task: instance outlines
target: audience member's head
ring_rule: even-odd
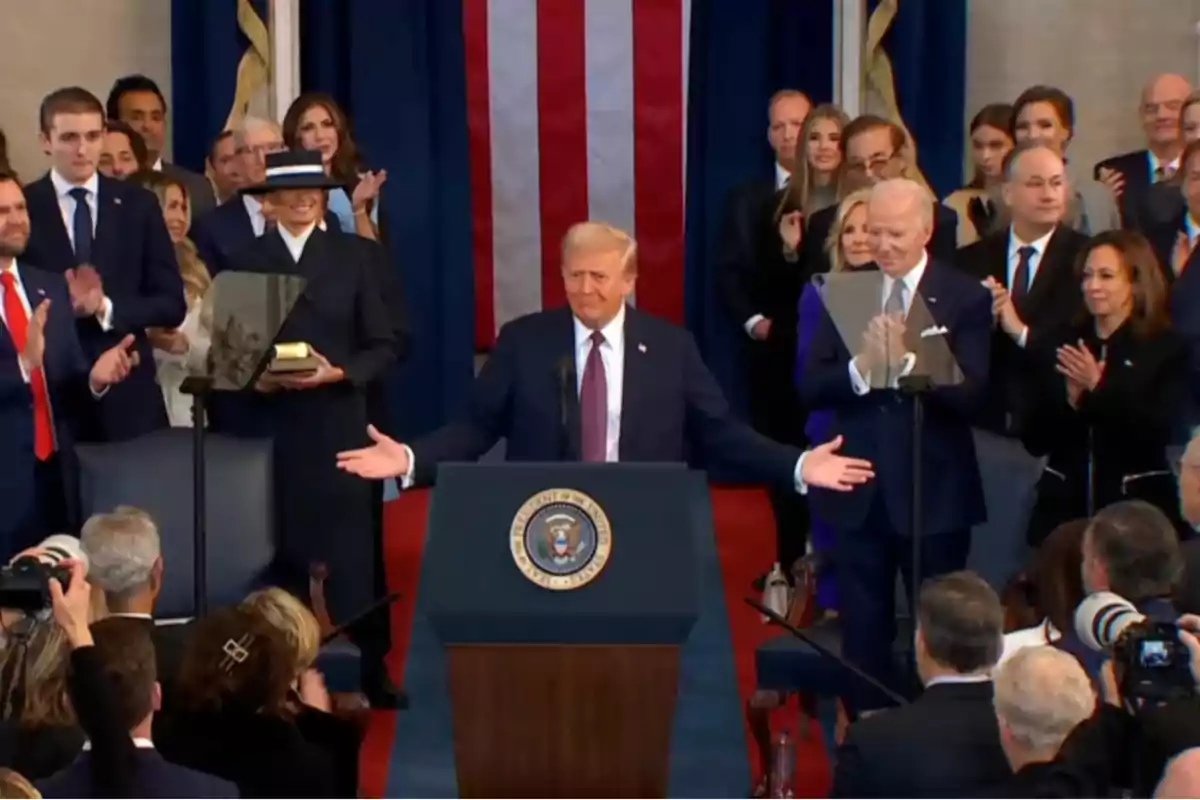
[[[0,800],[14,800],[35,799],[43,797],[40,793],[23,775],[9,768],[0,768]]]
[[[1180,158],[1180,171],[1182,175],[1182,185],[1184,197],[1188,208],[1193,216],[1200,217],[1200,137],[1187,144]],[[1196,115],[1200,117],[1200,106]]]
[[[849,194],[842,200],[838,207],[835,220],[825,244],[832,271],[839,271],[846,268],[860,267],[872,261],[874,257],[867,227],[867,208],[871,193],[871,189],[860,189]]]
[[[1024,647],[997,669],[994,678],[994,706],[999,725],[1001,742],[1010,765],[1016,771],[1029,764],[1053,761],[1067,736],[1080,724],[1091,717],[1095,710],[1096,700],[1091,682],[1080,663],[1066,652],[1050,646]]]
[[[25,252],[30,234],[30,222],[26,200],[18,178],[14,172],[0,169],[0,260],[6,261],[19,256]]]
[[[245,185],[244,157],[238,150],[238,138],[234,130],[228,129],[218,134],[211,147],[207,159],[218,201],[223,202],[236,194],[238,189]]]
[[[1191,86],[1189,80],[1181,75],[1168,73],[1157,75],[1147,83],[1142,92],[1139,107],[1139,113],[1147,144],[1154,149],[1177,147],[1181,140],[1180,119],[1183,104],[1191,92]]]
[[[109,93],[106,104],[107,116],[127,123],[140,133],[144,139],[149,158],[149,166],[154,167],[161,158],[164,149],[167,106],[164,96],[156,82],[145,75],[136,74],[122,77],[115,82]]]
[[[0,171],[11,171],[8,150],[8,141],[3,129],[0,129]]]
[[[83,525],[81,539],[84,550],[90,560],[89,581],[103,592],[109,612],[115,614],[151,614],[162,586],[163,566],[159,532],[152,518],[143,511],[129,507],[121,507],[110,513],[93,515]]]
[[[872,187],[867,209],[867,225],[870,248],[880,269],[890,277],[904,277],[925,257],[925,249],[933,234],[933,199],[927,188],[906,177],[881,180]]]
[[[878,116],[868,114],[860,116],[849,122],[842,132],[841,145],[843,153],[844,191],[850,191],[888,179],[906,176],[911,160],[910,145],[907,134],[901,127],[891,121]]]
[[[153,714],[161,708],[161,691],[156,672],[156,655],[151,633],[145,625],[134,619],[118,617],[108,617],[91,626],[97,660],[109,691],[111,706],[121,727],[136,737],[149,738]]]
[[[189,304],[202,299],[212,283],[211,275],[189,236],[192,219],[189,198],[185,185],[164,173],[152,170],[143,170],[130,177],[130,181],[149,189],[158,199],[165,223],[174,245],[181,276]]]
[[[315,663],[320,646],[321,636],[320,626],[312,611],[293,595],[276,586],[251,593],[242,603],[242,607],[259,616],[283,635],[291,651],[296,676]]]
[[[916,617],[915,648],[918,673],[926,686],[937,677],[960,675],[986,675],[995,665],[1001,653],[1003,630],[1003,610],[996,592],[981,578],[973,573],[960,571],[926,581],[920,592]]]
[[[242,169],[246,187],[262,183],[266,176],[266,155],[279,152],[287,149],[279,126],[272,121],[253,116],[247,116],[234,134],[237,150],[243,157]]]
[[[42,619],[31,625],[27,633],[17,642],[12,636],[0,653],[0,676],[14,676],[5,680],[13,682],[4,686],[4,695],[0,700],[0,718],[15,721],[23,730],[76,725],[76,716],[68,697],[67,686],[70,647],[61,628],[50,619]]]
[[[1170,597],[1182,571],[1182,560],[1176,530],[1164,513],[1153,505],[1142,501],[1121,501],[1099,511],[1092,519],[1084,535],[1082,577],[1087,592],[1110,591],[1132,602]]]
[[[1014,230],[1018,237],[1026,242],[1033,242],[1047,234],[1065,218],[1068,208],[1068,185],[1063,158],[1054,150],[1037,140],[1026,140],[1012,149],[1003,160],[1002,199],[1011,216]]]
[[[258,614],[242,607],[220,608],[199,620],[182,660],[177,686],[177,699],[180,708],[203,713],[234,712],[282,715],[287,713],[289,694],[295,676],[293,652],[284,635]]]
[[[828,194],[820,195],[817,191],[818,187],[828,187],[829,192],[837,191],[842,181],[842,154],[840,144],[842,132],[849,123],[849,118],[841,108],[833,104],[821,104],[808,113],[799,134],[798,144],[792,145],[796,155],[792,162],[791,175],[777,211],[777,216],[788,211],[798,211],[809,215],[827,205]]]
[[[999,103],[986,105],[970,120],[969,132],[973,173],[969,186],[982,189],[1001,181],[1004,158],[1013,147],[1012,130],[1013,107],[1009,104]]]
[[[349,119],[331,95],[319,92],[307,92],[298,97],[290,106],[283,120],[282,131],[284,142],[291,149],[320,151],[327,174],[346,182],[354,180],[361,167],[359,154],[351,133]]]
[[[99,171],[106,176],[117,179],[124,179],[140,170],[148,170],[151,164],[144,140],[140,134],[129,125],[117,119],[108,119],[106,123],[104,142],[98,166]]]
[[[1184,750],[1168,762],[1161,779],[1154,793],[1154,797],[1166,800],[1187,800],[1200,797],[1200,747]]]
[[[1127,321],[1134,335],[1139,338],[1146,338],[1168,327],[1170,323],[1167,284],[1153,246],[1140,232],[1126,230],[1110,230],[1098,234],[1087,241],[1075,257],[1087,311],[1093,319],[1117,326]]]
[[[1013,137],[1015,142],[1038,141],[1063,156],[1073,136],[1075,120],[1073,99],[1063,91],[1054,87],[1039,85],[1027,89],[1019,95],[1013,106]]]
[[[768,140],[775,154],[776,160],[780,167],[790,172],[794,167],[802,128],[812,108],[812,102],[804,93],[794,89],[783,89],[776,92],[770,99],[768,105]]]
[[[103,107],[96,96],[81,87],[66,87],[54,91],[44,97],[39,111],[40,139],[45,153],[50,157],[52,169],[68,183],[78,185],[85,183],[96,173],[104,143],[105,120]]]
[[[1020,616],[1019,627],[1030,627],[1048,621],[1060,634],[1073,629],[1075,609],[1085,595],[1081,575],[1083,537],[1089,523],[1088,519],[1078,519],[1063,523],[1056,527],[1035,552],[1031,565],[1016,582],[1023,596],[1014,600],[1013,608],[1006,602],[1006,612]],[[1029,610],[1027,616],[1021,614],[1021,604]]]

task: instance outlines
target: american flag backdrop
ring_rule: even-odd
[[[490,348],[500,325],[521,315],[564,302],[559,253],[561,239],[570,224],[589,218],[606,221],[632,232],[640,242],[637,306],[682,323],[684,302],[684,198],[688,44],[691,0],[463,0],[475,289],[476,346]]]

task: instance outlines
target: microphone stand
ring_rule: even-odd
[[[182,383],[181,392],[192,396],[193,454],[193,582],[195,613],[196,618],[203,616],[207,610],[206,475],[205,429],[206,415],[206,401],[213,384],[212,378],[205,376],[188,376]]]
[[[912,398],[912,454],[911,473],[910,532],[912,543],[912,565],[910,613],[914,627],[916,623],[916,612],[921,583],[921,545],[923,512],[923,457],[922,434],[924,423],[924,404],[923,397],[934,389],[933,380],[927,375],[910,375],[899,378],[898,387],[901,393]]]

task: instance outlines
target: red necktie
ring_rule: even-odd
[[[37,367],[29,372],[29,382],[33,400],[34,426],[34,451],[37,458],[43,461],[48,459],[54,452],[54,441],[47,388],[42,369]],[[3,304],[5,320],[18,355],[24,351],[27,340],[29,319],[17,291],[14,273],[10,271],[0,272],[0,284],[4,292]]]

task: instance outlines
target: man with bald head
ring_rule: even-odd
[[[838,276],[825,289],[827,308],[840,307],[838,325],[826,314],[816,330],[800,387],[806,407],[832,410],[834,434],[843,438],[845,451],[875,464],[876,480],[860,488],[850,503],[823,489],[811,492],[812,508],[838,531],[835,554],[845,657],[883,680],[892,680],[891,658],[894,633],[894,582],[897,569],[912,583],[912,396],[902,388],[907,376],[930,376],[936,385],[927,395],[922,440],[924,483],[920,520],[921,580],[964,568],[971,527],[985,519],[981,482],[969,423],[988,380],[992,320],[990,295],[979,283],[951,266],[931,259],[926,251],[933,232],[933,204],[926,188],[908,178],[891,178],[874,184],[867,211],[867,234],[876,259],[863,276]],[[857,686],[849,699],[855,712],[879,708],[887,700]],[[961,380],[949,386],[957,371]]]
[[[989,387],[975,424],[1002,436],[1019,437],[1033,408],[1035,394],[1029,378],[1033,364],[1027,354],[1030,341],[1069,324],[1082,309],[1082,295],[1074,269],[1075,256],[1087,238],[1062,222],[1068,211],[1070,190],[1063,159],[1051,149],[1034,141],[1019,144],[1007,155],[1003,165],[1002,199],[1010,222],[1005,228],[959,251],[956,259],[961,269],[984,284],[992,292],[995,329]]]
[[[1095,177],[1110,187],[1118,200],[1124,226],[1129,227],[1135,222],[1139,204],[1148,187],[1171,178],[1179,168],[1179,158],[1184,146],[1180,124],[1181,108],[1191,89],[1189,79],[1177,74],[1159,74],[1149,81],[1142,91],[1139,107],[1139,114],[1146,141],[1146,148],[1105,159],[1095,165]]]

